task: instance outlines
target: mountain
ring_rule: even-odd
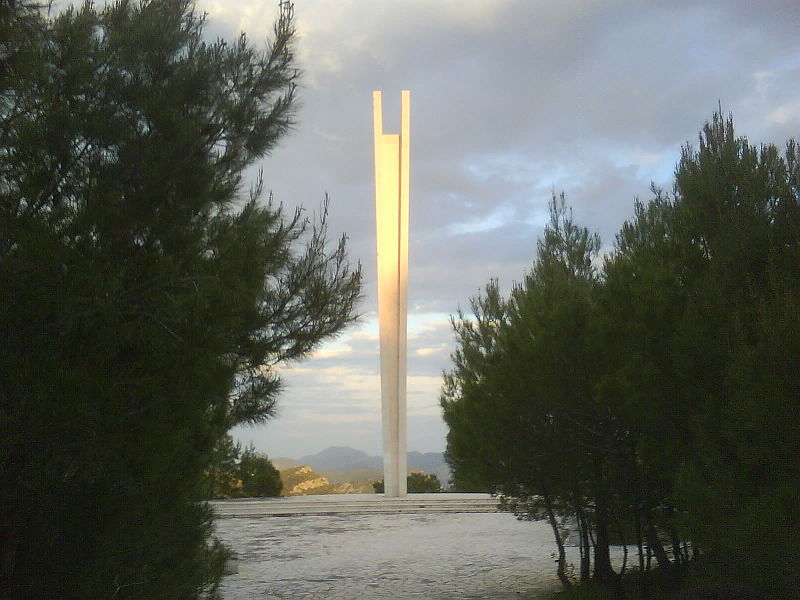
[[[444,489],[447,489],[450,484],[451,474],[450,469],[445,460],[442,452],[419,453],[419,452],[408,452],[407,461],[409,467],[416,468],[426,472],[437,476]]]
[[[277,457],[279,458],[270,459],[273,465],[280,471],[296,467],[303,466],[303,463],[297,460],[291,458],[285,457]]]
[[[370,476],[378,471],[363,471],[333,472],[333,479],[328,474],[314,471],[311,467],[303,465],[286,468],[280,471],[281,480],[283,484],[282,496],[365,493],[374,493],[373,483],[382,476]]]
[[[435,453],[431,452],[427,453],[423,453],[412,451],[407,454],[407,459],[408,465],[422,470],[432,474],[434,470],[446,464],[443,453],[439,452]]]
[[[309,466],[316,471],[332,475],[336,473],[340,477],[333,477],[341,481],[343,474],[338,472],[360,471],[359,475],[365,476],[364,471],[372,471],[382,477],[383,463],[383,458],[379,456],[370,456],[365,452],[348,447],[328,447],[317,454],[305,456],[294,462]],[[443,453],[437,452],[422,453],[414,451],[407,453],[407,462],[409,469],[421,470],[427,473],[437,475],[443,486],[447,487],[451,477],[449,468],[444,459]]]
[[[282,495],[286,496],[326,494],[335,493],[328,480],[324,477],[316,473],[308,466],[300,465],[302,466],[289,468],[280,471],[281,480],[283,484],[283,490]]]
[[[364,469],[341,471],[320,471],[320,474],[327,478],[332,485],[336,485],[349,482],[366,481],[374,482],[383,478],[383,468],[379,469]],[[369,491],[372,491],[371,486]]]
[[[383,469],[383,461],[381,457],[371,457],[365,452],[348,447],[337,446],[327,448],[316,454],[302,457],[299,460],[300,463],[307,465],[318,471],[345,471],[369,469]]]

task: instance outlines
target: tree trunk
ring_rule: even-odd
[[[625,538],[623,527],[619,518],[615,518],[615,523],[617,527],[617,532],[619,536],[620,541],[623,547],[623,561],[620,573],[620,576],[624,576],[626,571],[628,556],[627,540]]]
[[[579,530],[580,548],[580,578],[581,582],[589,581],[591,569],[591,561],[590,554],[591,546],[589,540],[589,524],[585,514],[582,509],[576,507],[576,518]]]
[[[684,563],[684,559],[681,548],[681,541],[675,526],[676,516],[676,511],[670,507],[669,509],[670,531],[672,550],[675,565],[680,565]]]
[[[645,576],[645,562],[643,545],[642,528],[640,513],[640,508],[637,506],[635,513],[635,522],[637,545],[639,564],[639,574],[640,596],[643,599],[647,598],[648,594]]]
[[[645,507],[643,511],[644,524],[645,528],[645,534],[648,546],[655,557],[659,566],[666,572],[670,570],[673,566],[669,559],[663,546],[660,541],[656,530],[652,521],[652,515],[649,507]]]
[[[564,544],[559,530],[557,521],[549,494],[544,494],[543,497],[548,517],[554,536],[558,550],[558,560],[557,575],[562,584],[563,588],[567,590],[571,588],[572,584],[566,573],[566,558]]]
[[[681,549],[681,544],[680,539],[675,528],[673,526],[671,529],[672,545],[672,552],[675,560],[675,564],[679,565],[683,563],[683,555]]]
[[[593,577],[600,582],[606,584],[616,584],[618,579],[617,575],[611,565],[609,548],[608,515],[607,495],[606,490],[601,489],[596,495],[595,504],[595,529],[596,533],[595,546],[595,556],[594,573]]]

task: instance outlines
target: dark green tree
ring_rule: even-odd
[[[670,569],[672,564],[663,545],[659,528],[666,528],[675,542],[678,538],[675,506],[671,499],[675,471],[692,453],[688,407],[679,370],[674,362],[672,344],[686,304],[686,287],[699,258],[696,250],[681,243],[674,235],[675,208],[669,198],[656,189],[655,198],[647,204],[635,202],[633,218],[624,224],[617,237],[615,251],[604,263],[604,283],[598,291],[600,354],[602,376],[596,389],[599,401],[606,405],[618,421],[621,440],[616,485],[625,509],[635,516],[641,570],[645,568],[644,545],[651,550],[661,568]],[[684,557],[676,553],[675,558],[679,561]]]
[[[190,0],[141,0],[69,8],[55,17],[25,2],[2,3],[0,29],[13,33],[2,41],[0,92],[0,333],[0,480],[0,586],[9,598],[193,598],[213,590],[221,572],[221,553],[211,541],[211,511],[202,501],[214,444],[236,423],[257,423],[272,416],[280,385],[275,366],[299,358],[351,321],[360,288],[360,272],[349,269],[343,241],[332,250],[326,244],[325,220],[310,224],[300,212],[286,217],[279,206],[259,200],[260,182],[252,187],[249,200],[241,198],[243,169],[269,152],[292,125],[295,83],[292,6],[284,1],[267,50],[257,51],[243,35],[232,42],[203,40],[203,21]]]
[[[512,500],[507,505],[524,517],[545,518],[550,522],[559,548],[559,578],[569,586],[557,512],[576,514],[588,541],[591,516],[595,527],[595,578],[606,580],[615,578],[608,559],[609,491],[606,486],[608,457],[613,446],[612,423],[603,410],[594,404],[592,386],[596,377],[591,345],[592,295],[597,279],[592,261],[600,246],[597,236],[574,224],[562,198],[552,198],[551,219],[539,244],[536,262],[522,284],[515,286],[508,299],[502,298],[494,281],[489,284],[484,295],[472,300],[473,318],[460,314],[454,321],[457,343],[453,370],[446,374],[442,397],[444,418],[449,427],[447,455],[456,483],[473,481]],[[582,577],[589,578],[589,542],[583,548]]]
[[[251,445],[243,451],[238,467],[238,474],[243,486],[237,495],[245,497],[255,497],[280,496],[282,489],[280,473],[274,466],[266,455],[257,453]]]
[[[800,429],[790,415],[800,410],[796,371],[798,365],[796,296],[800,280],[800,211],[796,144],[790,141],[783,155],[774,145],[752,146],[746,138],[735,135],[732,119],[717,115],[703,130],[697,150],[687,146],[676,171],[675,202],[681,241],[698,249],[702,257],[676,337],[675,361],[690,384],[684,388],[690,410],[693,454],[678,472],[678,500],[684,503],[688,526],[707,564],[718,579],[790,598],[800,584],[800,564],[793,557],[800,529],[794,507],[800,502],[797,443]]]
[[[431,474],[419,472],[412,472],[407,477],[407,489],[409,493],[439,493],[443,491],[441,483],[435,474]]]
[[[574,515],[581,533],[581,579],[589,572],[586,548],[594,548],[594,579],[616,587],[619,583],[607,559],[611,533],[638,539],[640,571],[648,571],[652,551],[664,580],[675,586],[690,566],[699,580],[740,591],[790,599],[800,585],[800,568],[796,559],[800,489],[797,420],[791,416],[800,410],[797,291],[800,280],[800,188],[797,147],[790,141],[783,154],[771,145],[756,147],[734,134],[733,121],[718,114],[702,130],[698,149],[684,146],[671,194],[655,189],[650,203],[635,202],[633,219],[624,224],[598,278],[592,271],[590,238],[563,219],[553,218],[540,245],[533,271],[504,299],[493,281],[472,304],[474,316],[454,319],[457,343],[452,371],[446,373],[441,403],[449,430],[447,455],[456,481],[502,493],[516,514],[550,520],[563,564],[564,554],[559,539],[559,517]],[[640,575],[642,597],[648,597],[648,574]]]
[[[458,491],[477,492],[496,492],[498,474],[502,472],[497,445],[503,443],[504,436],[499,435],[505,425],[502,419],[506,413],[493,405],[501,399],[496,389],[498,382],[505,379],[497,376],[502,365],[503,353],[499,332],[504,331],[507,320],[507,300],[500,295],[497,281],[489,281],[483,294],[470,300],[472,316],[468,317],[461,309],[451,320],[456,338],[456,348],[451,357],[454,363],[453,369],[444,373],[444,383],[440,400],[445,421],[449,427],[445,457],[451,469],[453,485]]]
[[[785,503],[798,496],[797,486],[787,485],[796,431],[777,422],[798,404],[788,372],[792,367],[790,312],[797,283],[798,222],[795,146],[791,141],[784,156],[771,144],[757,148],[734,134],[733,121],[718,114],[702,130],[698,149],[684,146],[672,196],[659,192],[647,206],[637,204],[635,218],[624,226],[617,239],[617,250],[605,266],[604,305],[607,365],[601,393],[625,423],[631,450],[629,497],[661,566],[670,562],[657,537],[657,527],[671,540],[673,562],[680,563],[690,559],[680,540],[692,539],[694,552],[719,580],[776,593],[796,588],[798,564],[779,557],[794,543],[785,526],[793,518]]]
[[[240,443],[233,441],[231,434],[227,434],[218,440],[212,451],[207,474],[208,497],[214,499],[232,498],[238,495],[242,486],[239,470],[239,462],[242,452]]]
[[[440,493],[444,491],[437,475],[422,472],[412,472],[407,477],[407,491],[410,493]],[[373,483],[373,488],[376,493],[384,493],[385,489],[385,484],[384,480],[378,480]]]

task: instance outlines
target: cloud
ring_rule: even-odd
[[[552,192],[564,192],[578,222],[599,232],[607,248],[632,209],[634,197],[648,199],[650,182],[669,188],[682,143],[695,142],[699,130],[719,104],[734,115],[739,132],[756,142],[783,142],[800,130],[800,39],[796,34],[800,5],[794,0],[760,3],[723,0],[644,3],[630,1],[430,0],[384,0],[375,3],[346,0],[297,0],[298,56],[304,73],[297,129],[263,162],[265,187],[290,209],[298,204],[317,209],[327,191],[330,196],[330,230],[333,238],[346,231],[351,258],[364,262],[366,321],[304,363],[285,370],[287,389],[281,401],[282,416],[265,427],[264,439],[288,439],[283,427],[305,443],[379,441],[377,330],[370,318],[375,309],[371,91],[382,90],[386,131],[398,129],[400,89],[411,89],[411,223],[409,297],[411,314],[431,321],[430,328],[415,329],[409,343],[410,403],[429,416],[418,425],[435,438],[428,445],[444,446],[442,422],[436,415],[437,377],[448,361],[453,339],[446,318],[495,276],[506,290],[531,267]],[[243,28],[257,44],[269,34],[278,2],[204,0],[197,5],[209,13],[209,32],[230,37]],[[301,427],[294,407],[302,407],[304,420],[319,416],[320,429]],[[355,411],[349,426],[338,412],[325,413],[326,406]],[[322,424],[326,414],[336,414],[336,428]]]
[[[438,347],[419,348],[415,350],[415,355],[425,357],[440,353],[444,350],[443,345],[436,346]]]
[[[780,105],[767,113],[765,120],[768,125],[783,125],[790,122],[794,123],[800,120],[800,94],[796,97]]]

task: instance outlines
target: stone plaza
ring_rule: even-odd
[[[544,598],[560,587],[556,578],[555,547],[548,524],[541,522],[524,522],[507,513],[492,512],[497,501],[481,495],[435,494],[411,494],[399,501],[376,495],[346,495],[215,502],[217,536],[238,555],[238,572],[224,577],[221,596],[226,600],[267,599],[415,599],[448,600],[460,599],[487,600]],[[577,548],[569,548],[571,561],[577,565]]]

